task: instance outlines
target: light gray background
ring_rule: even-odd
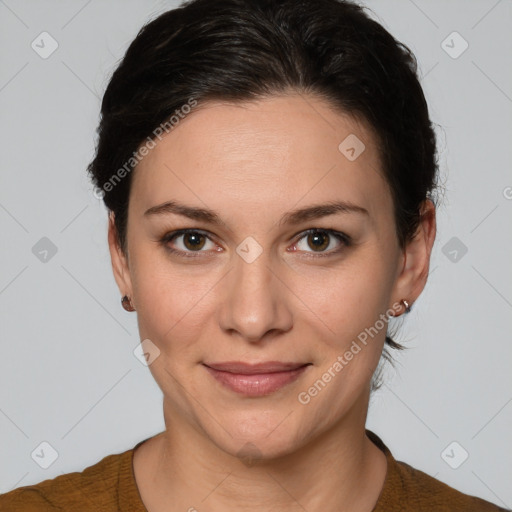
[[[112,274],[106,240],[107,212],[93,193],[84,169],[92,157],[101,96],[114,66],[144,22],[178,3],[110,0],[66,1],[0,0],[0,120],[1,162],[0,217],[2,236],[0,291],[1,330],[0,387],[0,492],[85,468],[111,453],[119,453],[163,429],[161,393],[148,371],[132,354],[139,340],[135,315],[124,312]],[[512,388],[510,322],[512,309],[511,230],[512,144],[512,1],[506,0],[454,1],[382,0],[366,2],[390,32],[414,51],[419,61],[424,90],[440,137],[440,162],[447,193],[438,211],[438,230],[428,285],[404,323],[399,338],[411,348],[398,357],[397,371],[387,371],[387,384],[372,399],[368,427],[381,436],[396,457],[465,492],[512,507],[512,444],[511,440]],[[43,440],[51,444],[60,456],[48,469],[41,469],[30,456]],[[30,47],[42,31],[48,31],[60,46],[45,60]],[[458,469],[452,469],[440,455],[455,440],[470,456]],[[457,59],[448,55],[440,44],[456,30],[470,45]],[[31,250],[42,237],[47,237],[57,246],[57,254],[42,263]],[[442,248],[455,236],[469,251],[453,263]],[[447,39],[452,53],[461,50],[461,39]],[[461,451],[447,452],[456,463]]]

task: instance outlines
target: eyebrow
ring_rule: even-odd
[[[281,217],[278,225],[290,225],[299,224],[306,221],[340,213],[355,213],[369,216],[369,212],[365,208],[346,201],[335,201],[331,202],[313,205],[288,212]],[[162,204],[152,207],[145,211],[144,217],[148,217],[171,214],[180,215],[195,220],[218,225],[224,224],[221,220],[220,216],[213,210],[185,205],[176,201],[169,201]]]

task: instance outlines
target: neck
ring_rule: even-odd
[[[164,404],[165,431],[142,445],[137,466],[134,459],[135,475],[143,501],[150,512],[182,510],[191,512],[237,510],[250,512],[255,511],[332,511],[371,512],[378,498],[386,473],[386,456],[365,436],[367,401],[365,408],[357,407],[341,422],[292,453],[278,458],[242,461],[217,447],[203,432],[199,432],[172,410],[169,404]],[[163,505],[171,503],[173,508]]]

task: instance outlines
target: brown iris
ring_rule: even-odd
[[[206,238],[205,236],[199,233],[185,233],[183,236],[183,241],[186,248],[193,251],[196,250],[201,249],[204,245]]]
[[[326,248],[329,244],[329,235],[320,231],[318,232],[314,232],[309,234],[307,240],[311,248],[321,251]]]

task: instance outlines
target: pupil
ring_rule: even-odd
[[[202,242],[201,238],[203,238],[203,235],[199,234],[191,233],[185,236],[185,245],[186,245],[188,249],[194,249],[201,248],[202,244],[200,243]]]
[[[328,238],[325,233],[318,233],[318,232],[309,235],[309,240],[312,241],[315,249],[323,249],[328,246]],[[323,238],[323,243],[322,241]]]

